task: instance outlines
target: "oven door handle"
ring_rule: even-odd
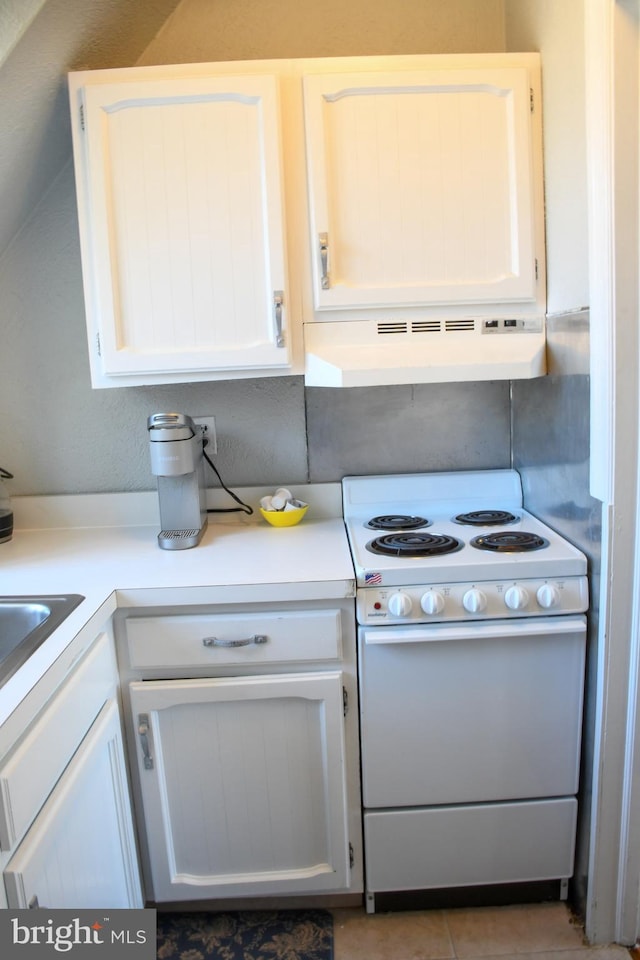
[[[450,641],[455,640],[479,640],[490,638],[549,635],[550,633],[563,634],[586,630],[586,617],[581,616],[550,616],[534,620],[529,619],[466,623],[462,624],[433,624],[426,627],[409,625],[401,627],[388,628],[384,627],[362,628],[365,645],[380,645]]]

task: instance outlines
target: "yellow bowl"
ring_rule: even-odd
[[[303,507],[298,509],[283,511],[267,511],[260,507],[260,512],[266,521],[273,526],[280,527],[284,527],[293,526],[297,524],[301,521],[308,509],[308,504]]]

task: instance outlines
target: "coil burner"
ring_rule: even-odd
[[[399,532],[378,537],[367,544],[367,549],[371,552],[388,556],[422,558],[437,556],[454,552],[462,548],[463,543],[456,538],[448,535],[437,535],[425,533]]]
[[[411,530],[426,527],[431,525],[431,521],[421,517],[416,516],[396,515],[393,514],[374,517],[365,524],[369,529],[394,531],[401,530]]]
[[[491,509],[489,510],[478,510],[459,514],[453,518],[454,522],[465,525],[483,526],[509,524],[517,521],[518,519],[515,515],[507,511]]]
[[[523,531],[501,531],[478,536],[470,541],[472,546],[479,549],[497,552],[527,552],[539,550],[548,546],[548,541],[539,535]]]

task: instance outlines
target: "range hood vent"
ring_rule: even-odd
[[[305,324],[306,386],[338,387],[534,378],[546,374],[545,331],[543,317],[506,317],[492,318],[462,317],[458,318],[432,318],[415,320],[314,322]]]
[[[376,321],[377,335],[395,334],[444,333],[465,330],[476,330],[476,324],[481,322],[474,318],[462,318],[462,319],[428,320],[404,321]]]

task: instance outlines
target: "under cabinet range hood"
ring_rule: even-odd
[[[342,387],[534,378],[546,374],[545,324],[543,318],[455,318],[385,321],[349,321],[305,323],[306,386]]]

